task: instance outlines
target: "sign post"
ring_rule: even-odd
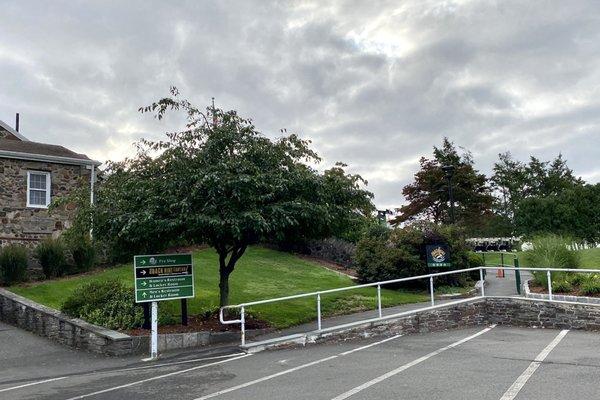
[[[142,255],[134,257],[134,267],[135,297],[136,303],[144,303],[151,302],[151,327],[150,360],[158,358],[158,335],[157,331],[158,311],[158,301],[193,298],[195,294],[194,289],[192,254],[162,254],[160,255]]]

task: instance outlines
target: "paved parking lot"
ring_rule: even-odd
[[[300,348],[264,352],[252,355],[238,354],[234,348],[222,349],[222,353],[213,355],[186,353],[150,364],[135,360],[87,359],[85,368],[65,374],[49,365],[29,372],[34,375],[25,380],[15,364],[7,370],[3,364],[0,398],[11,399],[210,399],[325,399],[329,400],[394,398],[415,399],[493,399],[497,400],[524,399],[561,399],[565,398],[594,399],[600,395],[600,334],[587,332],[523,329],[500,327],[479,327],[442,332],[318,345]],[[9,382],[11,374],[20,378]],[[103,367],[94,370],[94,362]]]

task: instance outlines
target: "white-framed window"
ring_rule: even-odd
[[[49,206],[51,197],[51,175],[49,172],[35,171],[27,171],[27,207],[34,208],[46,208]]]

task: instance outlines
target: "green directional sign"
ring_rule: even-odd
[[[162,254],[160,255],[152,255],[134,256],[134,263],[135,291],[136,302],[148,302],[165,300],[169,300],[194,297],[194,284],[192,254]]]

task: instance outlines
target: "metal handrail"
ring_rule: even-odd
[[[316,296],[317,314],[317,331],[322,330],[321,295],[370,287],[377,287],[377,298],[378,320],[383,318],[381,299],[381,286],[383,285],[410,281],[429,278],[430,300],[431,306],[435,306],[433,277],[449,275],[475,271],[480,270],[481,293],[480,297],[485,297],[485,293],[483,271],[488,270],[498,269],[498,266],[482,266],[470,268],[415,276],[371,283],[331,289],[275,298],[224,306],[220,308],[219,317],[221,323],[226,325],[233,324],[241,324],[241,341],[243,346],[245,343],[245,311],[246,307],[284,301]],[[513,267],[502,265],[501,268],[505,270],[522,271],[533,271],[546,272],[547,276],[549,292],[549,300],[553,302],[551,275],[552,272],[571,272],[594,273],[600,273],[600,269],[548,268],[524,267]],[[225,309],[240,308],[240,319],[230,320],[225,320],[223,313]],[[419,310],[413,310],[416,312],[431,308],[427,307]]]

